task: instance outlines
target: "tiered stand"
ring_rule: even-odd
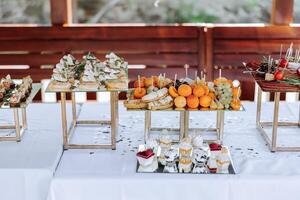
[[[299,117],[298,122],[279,122],[279,110],[280,94],[282,93],[293,92],[300,93],[300,89],[299,87],[281,83],[275,82],[268,82],[263,79],[255,74],[253,74],[253,77],[255,81],[258,85],[257,108],[256,119],[256,125],[269,147],[272,152],[279,151],[300,151],[300,146],[298,147],[287,147],[277,146],[277,132],[278,126],[296,126],[300,127],[300,108],[299,111]],[[271,122],[262,122],[261,119],[262,97],[262,91],[265,92],[274,93],[274,112],[273,121]],[[268,127],[266,126],[271,126],[272,128],[272,136],[270,139],[269,137],[264,129],[264,127]]]
[[[235,112],[232,110],[199,110],[185,110],[181,111],[175,110],[159,110],[155,111],[149,110],[139,110],[141,111],[145,111],[145,141],[147,141],[151,133],[155,131],[161,131],[165,129],[171,132],[175,132],[179,133],[179,137],[177,141],[176,139],[174,142],[178,142],[183,138],[188,136],[190,131],[203,131],[211,133],[216,135],[216,139],[203,140],[208,143],[215,142],[222,144],[223,143],[224,123],[224,118],[225,112]],[[151,114],[152,112],[156,112],[158,111],[162,111],[171,112],[171,111],[180,113],[179,128],[159,127],[152,127],[151,124]],[[210,112],[215,112],[216,114],[216,127],[214,128],[200,128],[202,127],[194,128],[189,128],[190,112],[203,112],[201,113]],[[240,110],[237,111],[244,111],[244,109],[242,105]],[[133,109],[128,109],[128,111],[132,110]]]
[[[118,130],[118,96],[119,92],[123,91],[127,91],[126,89],[122,90],[82,90],[77,89],[71,90],[55,90],[50,87],[51,81],[49,85],[45,92],[60,93],[61,97],[61,117],[62,125],[63,141],[64,149],[116,149],[116,137]],[[110,92],[110,104],[111,120],[78,120],[78,116],[76,110],[76,106],[75,93],[79,92]],[[86,125],[91,126],[100,125],[98,126],[105,125],[111,125],[111,144],[74,144],[70,142],[72,136],[76,128],[81,125]],[[67,121],[66,100],[66,96],[67,92],[71,94],[72,116],[72,122],[70,128],[67,127]]]
[[[2,125],[1,124],[0,129],[15,130],[15,136],[2,136],[0,137],[0,141],[15,141],[20,142],[23,134],[27,128],[27,116],[26,112],[27,106],[31,103],[33,99],[41,88],[41,84],[35,83],[33,84],[32,85],[32,89],[31,93],[27,99],[26,100],[26,101],[21,103],[20,106],[16,107],[10,107],[8,103],[3,103],[0,107],[0,109],[9,109],[13,110],[14,114],[14,125]],[[22,116],[22,124],[20,124],[19,117],[19,110],[21,110]],[[21,82],[21,80],[14,80],[15,83]]]

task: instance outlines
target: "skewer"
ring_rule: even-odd
[[[163,73],[163,76],[165,80],[166,74],[167,73]]]
[[[159,87],[161,90],[161,77],[162,75],[160,73],[158,80],[159,78]]]
[[[188,78],[188,71],[189,65],[187,64],[184,65],[185,70],[186,78]]]
[[[174,86],[175,88],[177,78],[177,74],[176,72],[174,79]]]
[[[195,80],[197,80],[197,75],[198,71],[196,69],[195,74]]]
[[[219,72],[219,79],[221,79],[222,75],[222,69],[220,67]]]
[[[204,73],[203,79],[205,83],[206,80],[206,75]]]
[[[138,84],[139,92],[141,89],[141,84],[140,75],[138,75]]]
[[[201,70],[200,77],[202,81],[203,75],[203,71]]]

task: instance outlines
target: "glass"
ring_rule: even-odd
[[[25,102],[21,102],[19,107],[10,107],[9,103],[3,103],[0,107],[0,109],[4,109],[21,108],[25,108],[32,102],[34,98],[41,88],[42,84],[38,83],[33,83],[32,85],[32,89],[30,94],[27,98]],[[21,82],[21,80],[15,80],[13,81],[17,84]]]
[[[201,22],[210,23],[269,23],[271,14],[272,0],[266,0],[262,1],[258,0],[212,0],[142,0],[73,0],[74,4],[74,23],[155,23],[159,24],[170,23],[197,23]]]
[[[50,24],[50,1],[48,0],[0,0],[0,24]]]

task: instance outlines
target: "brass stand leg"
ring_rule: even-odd
[[[223,111],[218,111],[219,115],[218,113],[219,117],[219,130],[218,139],[221,145],[223,143],[224,127],[224,118],[225,112]]]
[[[184,112],[186,111],[180,111],[180,125],[179,132],[180,130],[179,141],[180,141],[184,138],[185,134],[185,114]]]
[[[258,85],[258,89],[257,102],[257,106],[256,121],[256,125],[259,126],[260,126],[261,113],[262,99],[262,91],[260,87]]]
[[[73,91],[71,94],[72,108],[72,113],[73,127],[77,126],[76,125],[77,119],[76,115],[77,117],[76,110],[76,103],[75,94]]]
[[[62,123],[63,137],[63,141],[64,149],[68,149],[68,140],[67,125],[66,108],[66,93],[62,92],[61,95],[61,117]]]
[[[151,127],[151,111],[145,111],[145,125],[144,130],[145,128],[144,133],[144,138],[145,144],[147,140],[148,140]]]
[[[20,126],[19,119],[19,115],[18,108],[15,108],[13,109],[14,113],[15,128],[16,134],[16,141],[19,142],[21,141]]]
[[[22,127],[23,129],[27,129],[27,121],[26,108],[21,108],[22,116]]]
[[[188,137],[189,135],[189,111],[184,111],[184,137]]]
[[[275,152],[276,150],[277,134],[278,122],[279,106],[280,96],[280,92],[275,92],[274,101],[274,116],[273,121],[272,138],[272,152]]]
[[[118,129],[118,116],[117,116],[118,92],[111,92],[110,95],[111,113],[111,147],[114,151],[116,148],[116,134],[118,130],[117,127]]]
[[[217,139],[219,140],[220,138],[220,113],[221,112],[217,111],[216,124]]]

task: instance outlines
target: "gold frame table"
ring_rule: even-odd
[[[119,92],[123,91],[127,91],[126,89],[122,90],[86,90],[72,89],[74,90],[69,89],[63,90],[54,89],[50,88],[51,82],[50,83],[46,90],[47,93],[60,93],[61,99],[61,118],[62,126],[63,144],[64,150],[71,149],[109,149],[116,150],[116,137],[118,130],[118,118],[119,120],[118,111],[118,96]],[[110,104],[111,120],[78,120],[78,117],[76,113],[76,106],[75,93],[78,92],[110,92]],[[92,126],[99,125],[111,125],[111,143],[107,144],[75,144],[70,142],[71,138],[74,133],[75,129],[81,125],[88,125]],[[67,127],[67,119],[66,100],[66,96],[67,92],[71,94],[72,116],[72,122],[70,128]]]
[[[251,73],[254,80],[258,86],[257,104],[256,119],[256,124],[257,128],[266,142],[269,148],[272,152],[281,151],[300,151],[300,146],[295,147],[287,146],[277,146],[278,126],[295,126],[300,128],[300,108],[299,111],[299,117],[298,122],[279,122],[279,110],[280,94],[289,92],[300,93],[300,87],[274,81],[265,81],[263,77],[260,76],[255,73]],[[262,92],[274,93],[274,107],[273,122],[261,122],[262,96]],[[260,65],[250,63],[245,65],[246,69],[251,71],[255,71]],[[270,138],[263,127],[272,126],[272,134],[271,138]]]
[[[14,116],[14,125],[4,124],[6,125],[0,125],[0,129],[13,130],[15,130],[15,136],[0,136],[0,141],[13,141],[20,142],[22,136],[27,128],[27,114],[26,109],[27,107],[32,101],[41,88],[41,84],[39,83],[33,83],[32,86],[32,90],[29,96],[30,97],[27,97],[26,101],[21,103],[20,106],[16,107],[10,107],[8,103],[3,103],[0,107],[0,109],[9,109],[13,110]],[[19,110],[21,110],[22,118],[22,124],[20,124],[19,115]],[[17,83],[22,81],[20,80],[14,80]]]
[[[225,112],[236,112],[233,110],[202,110],[204,111],[198,110],[184,110],[180,111],[176,110],[144,110],[126,109],[129,111],[145,111],[145,119],[144,134],[144,138],[145,142],[147,141],[152,131],[161,131],[165,129],[169,131],[174,131],[179,132],[179,136],[178,140],[173,141],[175,142],[179,142],[183,138],[188,136],[190,131],[205,131],[213,133],[217,134],[216,135],[216,139],[214,140],[203,140],[206,142],[216,142],[222,144],[223,142],[224,126],[224,122]],[[165,127],[167,128],[159,127],[152,127],[151,124],[152,112],[159,112],[157,111],[174,112],[179,112],[180,114],[179,124],[179,128],[171,128]],[[216,112],[216,127],[214,128],[190,128],[189,125],[190,116],[190,112],[203,112],[201,113],[210,112]],[[242,105],[240,110],[237,111],[244,111],[244,107]]]

